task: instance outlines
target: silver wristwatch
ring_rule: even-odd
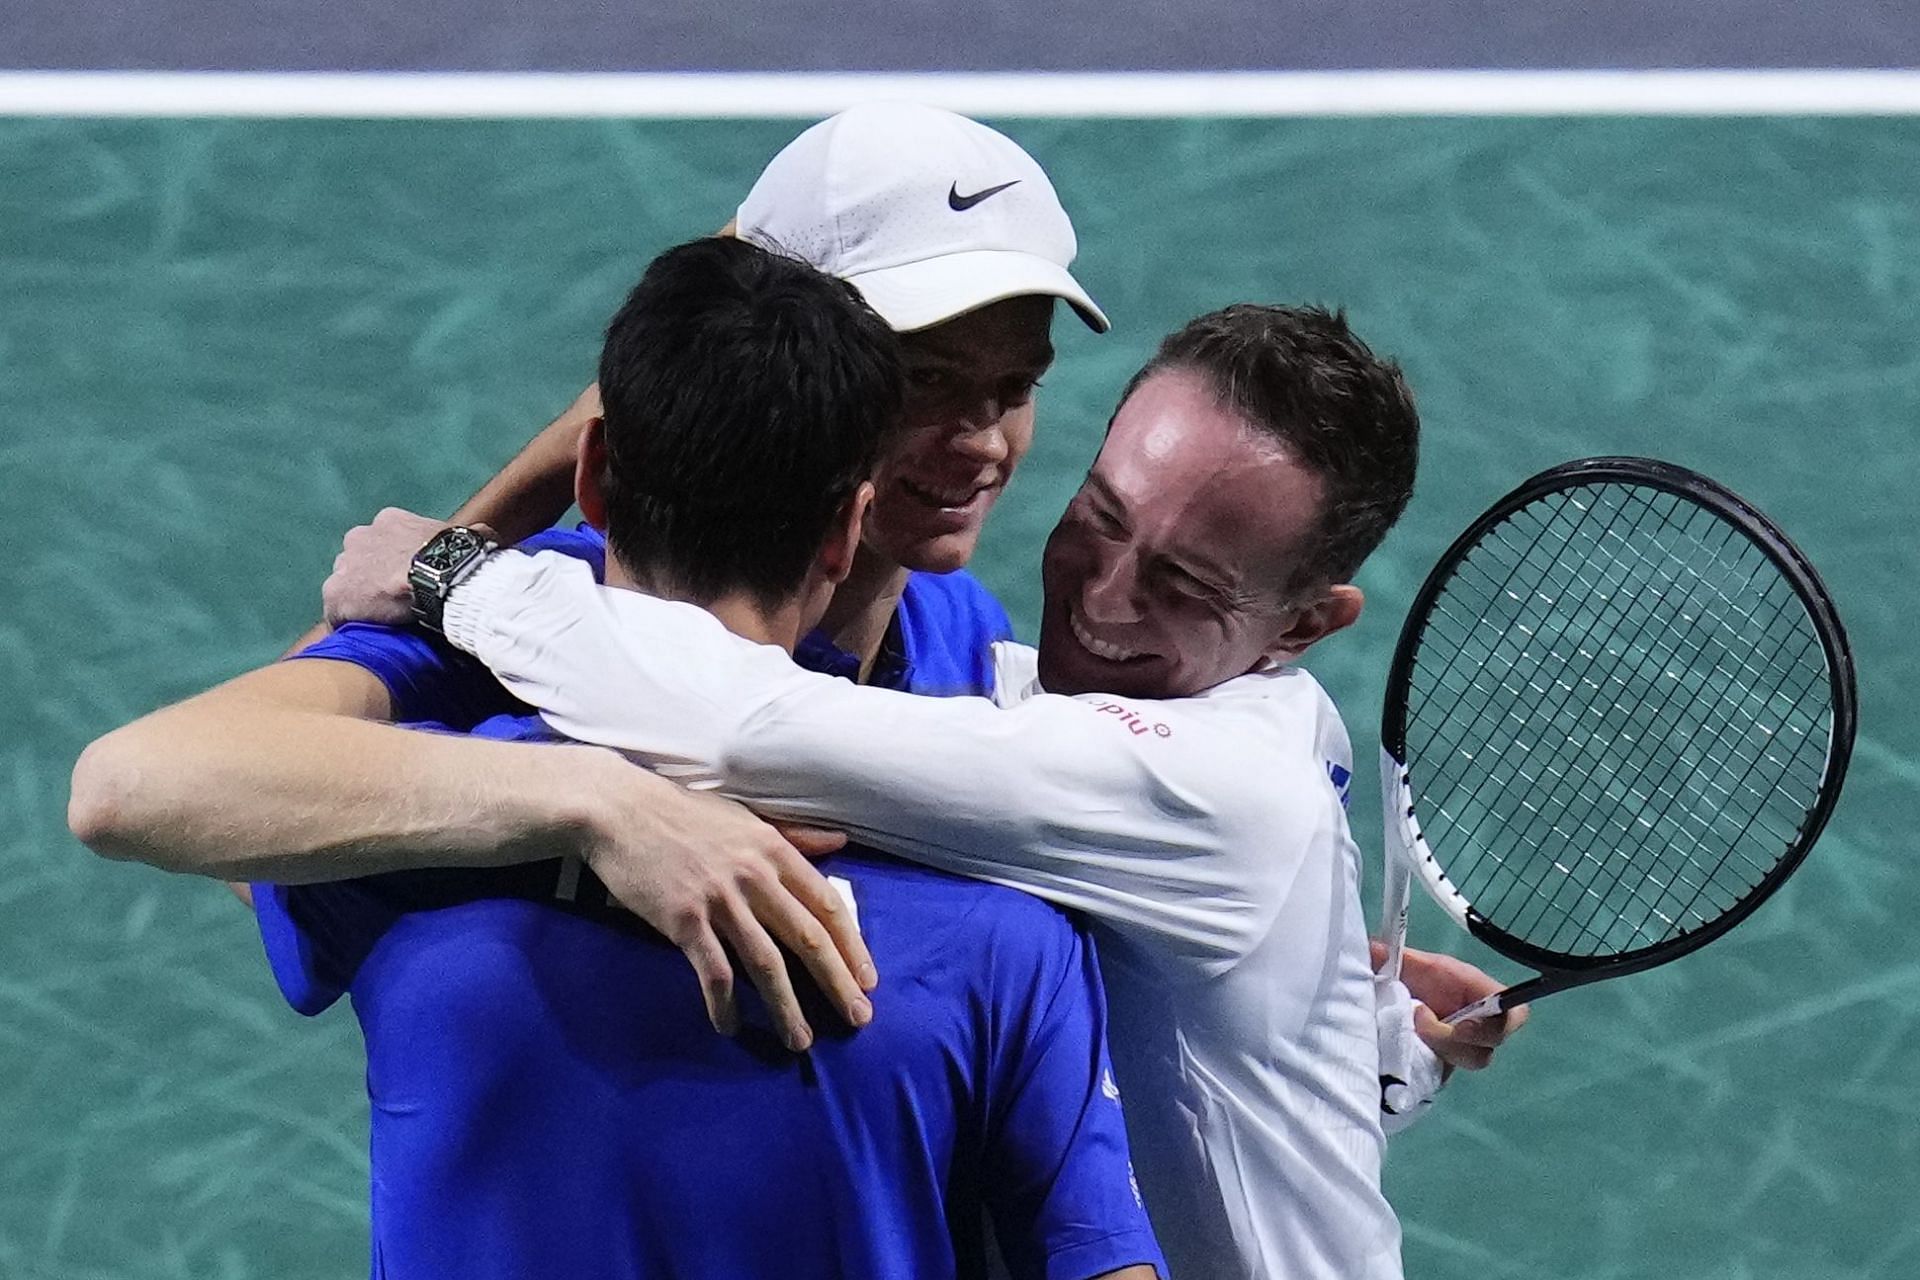
[[[436,534],[414,556],[408,573],[413,615],[417,622],[437,633],[442,632],[445,603],[452,590],[482,565],[498,544],[472,529],[454,525]]]

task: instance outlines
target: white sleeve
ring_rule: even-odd
[[[1124,715],[1108,700],[1039,695],[1004,710],[985,698],[932,698],[876,689],[805,671],[782,650],[738,638],[703,609],[598,586],[579,560],[548,553],[497,555],[450,597],[446,631],[567,736],[620,749],[693,785],[712,786],[771,815],[819,822],[935,867],[1020,888],[1152,939],[1154,952],[1219,972],[1262,940],[1314,838],[1325,799],[1304,794],[1318,770],[1285,757],[1285,742],[1259,698],[1130,703]]]

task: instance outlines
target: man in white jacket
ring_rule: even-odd
[[[446,632],[571,738],[614,747],[692,786],[715,789],[772,816],[838,825],[877,845],[942,868],[1026,889],[1095,919],[1113,1011],[1114,1052],[1143,1189],[1176,1276],[1397,1277],[1399,1226],[1380,1192],[1382,1074],[1375,991],[1359,894],[1361,866],[1344,814],[1352,751],[1336,709],[1295,659],[1358,616],[1363,599],[1349,580],[1404,507],[1413,483],[1418,420],[1396,367],[1375,358],[1338,317],[1318,310],[1241,306],[1203,317],[1171,337],[1128,389],[1099,456],[1047,545],[1041,646],[998,645],[996,698],[922,699],[803,671],[782,652],[729,637],[703,611],[596,584],[586,566],[562,556],[498,554],[444,599]]]

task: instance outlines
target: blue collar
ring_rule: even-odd
[[[795,663],[807,669],[859,683],[860,657],[836,646],[826,633],[817,629],[801,639],[794,652]],[[876,687],[908,691],[913,674],[913,666],[905,650],[897,612],[885,634],[868,683]]]

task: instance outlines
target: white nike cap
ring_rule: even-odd
[[[788,253],[853,284],[896,332],[919,331],[1000,300],[1037,293],[1067,300],[1095,332],[1107,332],[1109,321],[1067,270],[1078,249],[1071,223],[1043,169],[1021,147],[991,128],[951,112],[912,104],[871,104],[852,108],[807,129],[770,161],[736,213],[736,234],[761,247]]]

